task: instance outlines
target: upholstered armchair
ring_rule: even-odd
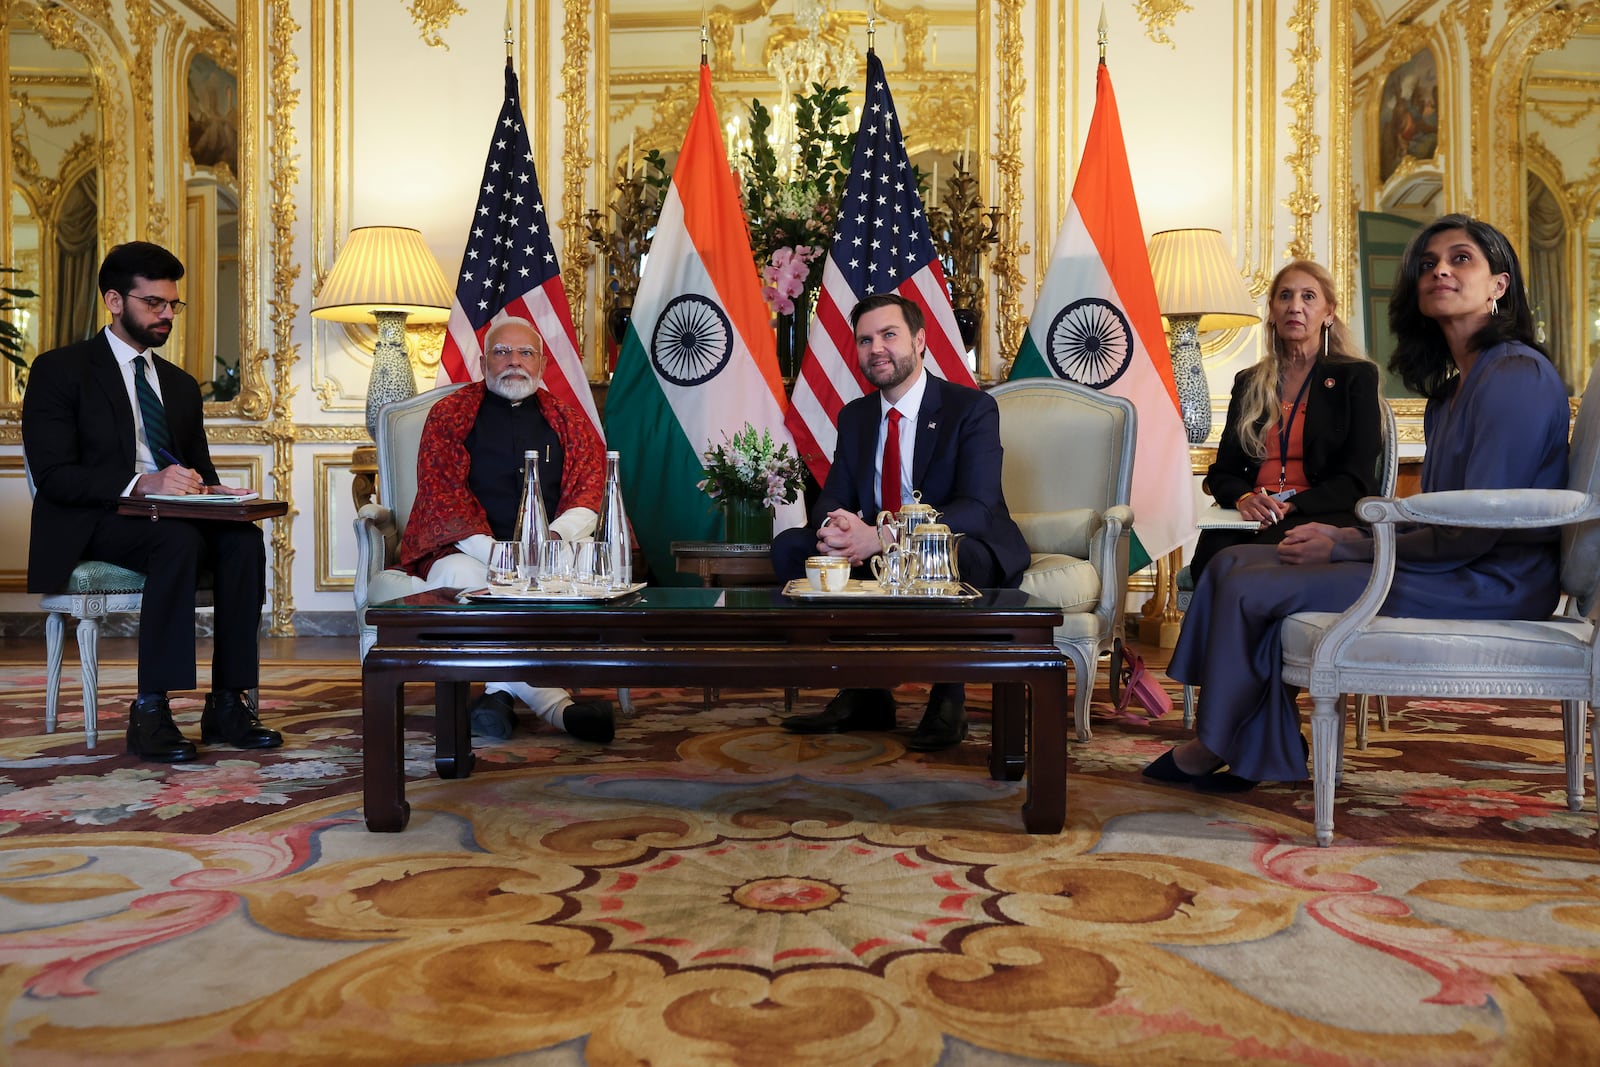
[[[1129,505],[1137,418],[1132,403],[1068,381],[1041,378],[1007,382],[990,390],[1000,407],[1000,432],[1005,454],[1002,479],[1007,503],[1032,551],[1032,561],[1021,582],[1022,589],[1063,609],[1064,622],[1055,632],[1055,641],[1073,663],[1076,683],[1074,713],[1078,739],[1085,742],[1092,735],[1089,714],[1099,656],[1112,652],[1113,689],[1123,633],[1129,539],[1134,517]]]
[[[1375,557],[1371,583],[1346,613],[1310,612],[1290,616],[1283,629],[1284,680],[1311,693],[1315,835],[1320,846],[1332,841],[1334,790],[1342,759],[1344,693],[1448,697],[1492,696],[1561,701],[1569,810],[1582,808],[1584,725],[1600,693],[1596,620],[1600,603],[1600,388],[1592,376],[1572,435],[1568,489],[1437,492],[1395,499],[1367,498],[1357,508],[1362,519],[1373,524]],[[1567,614],[1545,620],[1445,620],[1379,617],[1377,613],[1389,591],[1395,568],[1395,524],[1414,523],[1513,530],[1561,527],[1561,585],[1567,599]],[[1600,781],[1600,723],[1590,723],[1594,773]]]
[[[369,503],[360,508],[355,523],[357,558],[354,594],[362,658],[376,641],[376,628],[367,624],[365,615],[368,604],[395,599],[419,590],[425,583],[395,566],[402,532],[413,505],[417,488],[417,459],[424,424],[435,402],[461,387],[457,385],[430,390],[415,397],[384,406],[378,416],[376,438],[379,493],[385,504]]]

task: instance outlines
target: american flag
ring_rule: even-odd
[[[540,334],[549,357],[542,382],[555,396],[583,409],[598,432],[603,432],[579,353],[572,317],[547,219],[519,97],[518,80],[508,60],[505,71],[505,99],[493,134],[441,356],[437,385],[482,379],[482,340],[493,322],[509,317],[531,320]]]
[[[869,51],[865,100],[835,234],[824,269],[822,289],[785,422],[817,480],[825,481],[835,447],[837,413],[847,403],[871,390],[858,367],[849,313],[859,298],[878,293],[897,292],[919,305],[927,321],[925,367],[953,382],[974,386],[943,275],[880,59]]]

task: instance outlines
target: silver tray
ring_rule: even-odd
[[[981,592],[965,582],[953,585],[956,592],[936,594],[911,591],[895,593],[884,591],[876,581],[850,579],[842,591],[820,591],[811,588],[808,579],[792,579],[784,586],[783,594],[793,599],[808,601],[836,601],[926,603],[930,602],[951,603],[966,602],[982,598]]]
[[[462,592],[459,599],[477,603],[497,602],[512,603],[596,603],[617,600],[645,589],[648,583],[638,582],[624,588],[604,591],[555,593],[535,590],[507,593],[492,592],[486,587]]]

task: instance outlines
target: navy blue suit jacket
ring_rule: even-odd
[[[999,434],[998,404],[985,392],[950,383],[924,370],[929,376],[917,419],[911,481],[922,502],[935,507],[951,530],[988,546],[1003,572],[1005,587],[1016,587],[1032,555],[1018,527],[1011,518],[1004,499],[1001,479],[1003,451]],[[811,515],[810,529],[815,530],[830,511],[840,508],[875,520],[878,508],[875,467],[878,431],[882,411],[880,393],[871,392],[847,404],[839,413],[837,445],[828,477]]]

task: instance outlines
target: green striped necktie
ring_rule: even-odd
[[[141,354],[134,358],[135,378],[135,389],[147,442],[157,469],[170,465],[163,453],[171,454],[172,440],[163,404],[146,376],[145,356]]]

